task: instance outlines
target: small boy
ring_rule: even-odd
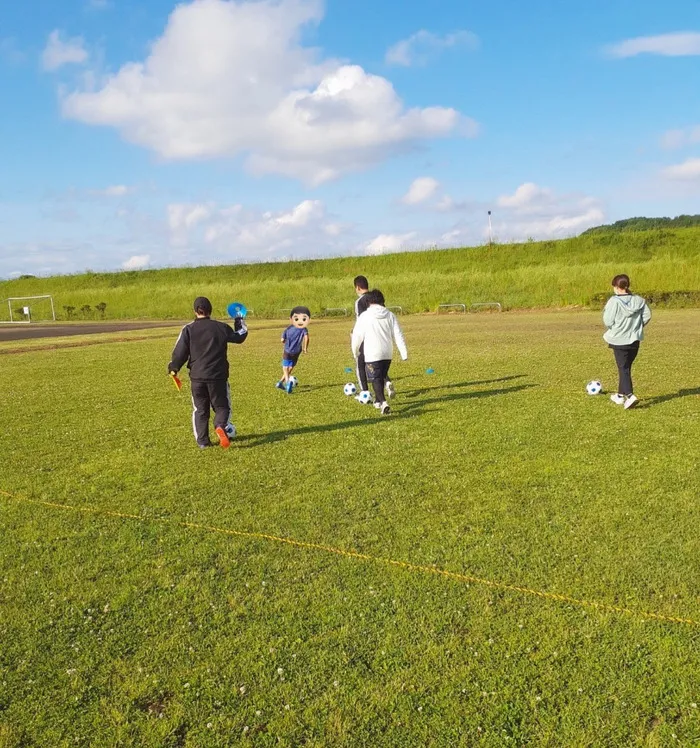
[[[193,408],[192,420],[194,433],[198,446],[202,449],[212,446],[209,435],[210,407],[214,412],[214,427],[221,447],[228,448],[236,433],[235,426],[230,422],[231,412],[230,390],[228,381],[229,367],[227,356],[228,343],[241,344],[246,340],[248,333],[244,320],[240,317],[235,319],[233,328],[228,324],[211,319],[212,305],[207,297],[198,297],[194,302],[195,320],[183,327],[174,348],[168,368],[168,373],[175,376],[186,362],[190,374]]]
[[[375,395],[375,407],[381,410],[382,415],[388,415],[391,409],[385,399],[385,388],[388,378],[393,352],[393,343],[394,339],[403,361],[409,358],[404,337],[397,319],[394,314],[385,308],[385,298],[380,290],[372,290],[366,294],[368,309],[358,317],[352,335],[352,350],[354,358],[358,358],[362,346],[364,346],[365,366],[368,380],[372,383]]]
[[[308,352],[309,335],[307,327],[311,317],[310,310],[304,306],[297,306],[292,309],[290,315],[291,324],[282,332],[281,341],[284,345],[282,363],[283,374],[282,379],[277,382],[276,387],[291,394],[293,387],[292,372],[298,361],[300,354]]]

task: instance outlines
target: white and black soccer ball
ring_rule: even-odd
[[[357,389],[354,383],[346,383],[344,386],[343,391],[346,396],[351,396],[356,395]]]
[[[358,397],[358,401],[362,404],[366,405],[371,403],[372,399],[370,392],[366,390],[360,392]]]
[[[598,380],[591,380],[586,386],[586,390],[587,394],[592,395],[599,395],[602,391],[602,383]]]
[[[295,387],[298,386],[298,380],[296,376],[292,375],[289,379],[289,380],[294,388]]]

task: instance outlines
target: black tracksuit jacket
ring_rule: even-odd
[[[183,327],[174,348],[171,361],[168,365],[168,372],[177,372],[187,363],[191,381],[206,381],[227,380],[229,375],[229,365],[227,357],[227,347],[229,343],[240,344],[246,340],[248,333],[244,320],[240,318],[234,319],[234,328],[227,324],[210,318],[198,318]]]

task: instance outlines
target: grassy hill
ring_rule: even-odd
[[[695,227],[700,226],[700,215],[681,215],[673,218],[667,217],[658,217],[654,218],[644,217],[636,217],[620,220],[612,224],[603,225],[591,228],[582,233],[583,235],[618,232],[641,231],[656,229],[667,229]]]
[[[255,311],[256,316],[280,317],[280,309],[303,303],[317,313],[330,306],[351,308],[354,298],[351,278],[361,272],[384,291],[389,305],[401,305],[406,312],[435,311],[440,303],[498,301],[506,308],[551,308],[571,306],[598,306],[608,293],[610,280],[615,273],[626,272],[632,276],[634,289],[654,302],[674,306],[700,306],[700,227],[680,229],[617,233],[597,233],[564,240],[483,247],[401,253],[370,257],[354,257],[294,262],[84,274],[46,278],[24,278],[0,283],[0,301],[11,296],[53,293],[60,317],[66,319],[66,306],[74,306],[73,319],[91,319],[100,316],[93,307],[105,302],[107,319],[142,318],[182,319],[191,315],[191,301],[198,295],[210,296],[216,313],[223,316],[228,302],[239,299]],[[0,320],[7,317],[7,305],[0,303]],[[87,304],[92,311],[79,312]]]

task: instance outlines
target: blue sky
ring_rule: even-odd
[[[550,0],[474,2],[457,1],[279,0],[274,2],[130,0],[27,0],[0,8],[0,277],[109,269],[379,253],[405,248],[480,244],[487,238],[487,210],[492,210],[495,237],[501,241],[569,236],[593,225],[635,215],[671,215],[700,212],[700,5],[693,0],[554,3]]]

